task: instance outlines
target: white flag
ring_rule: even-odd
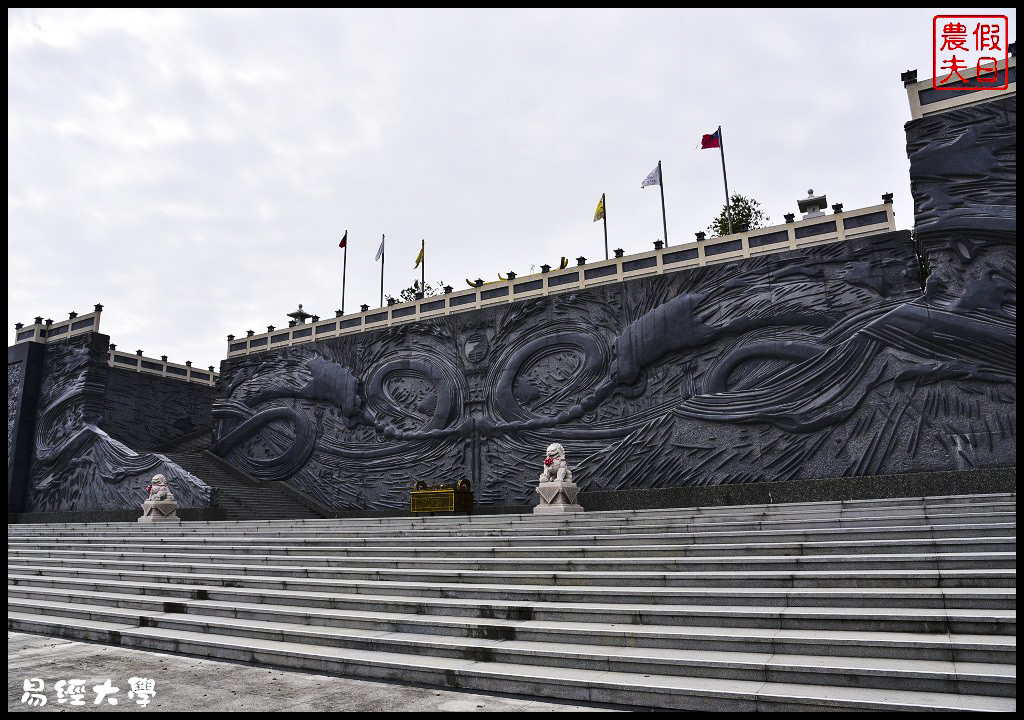
[[[382,241],[377,252],[375,257],[375,261],[380,260],[384,252],[384,239],[382,236]]]
[[[661,180],[660,163],[645,179],[642,183],[641,188],[651,185],[661,185]]]

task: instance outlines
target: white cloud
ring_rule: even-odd
[[[670,241],[686,242],[718,212],[723,196],[719,153],[694,150],[702,134],[723,125],[731,191],[755,196],[778,222],[810,186],[850,208],[877,203],[882,192],[894,192],[899,226],[913,222],[903,126],[910,116],[899,72],[916,66],[926,78],[931,64],[931,11],[919,10],[72,10],[8,10],[8,323],[106,304],[102,329],[119,345],[206,366],[224,357],[227,335],[281,324],[298,303],[323,316],[340,306],[341,232],[350,231],[347,309],[379,299],[379,266],[372,260],[382,232],[388,235],[387,292],[396,293],[416,277],[413,262],[422,237],[427,240],[428,280],[484,277],[580,255],[596,260],[604,253],[601,225],[590,222],[597,199],[607,192],[609,244],[635,253],[662,235],[659,198],[639,183],[659,159],[663,161]]]

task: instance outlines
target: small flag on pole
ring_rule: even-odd
[[[566,257],[562,256],[560,262],[559,269],[565,269],[568,265],[569,261]]]
[[[375,260],[381,260],[381,278],[380,301],[380,306],[383,306],[384,302],[384,264],[385,234],[382,232],[382,241],[375,256]]]
[[[340,313],[344,316],[346,278],[347,270],[347,228],[339,244],[339,248],[344,249],[343,260],[342,295]]]
[[[424,258],[424,252],[425,248],[421,246],[421,249],[417,257],[415,262],[414,269],[419,267],[422,262],[423,262]]]
[[[721,127],[720,125],[714,134],[704,134],[702,140],[700,149],[719,148],[721,153],[722,166],[723,170],[723,181],[725,192],[726,206],[729,234],[733,235],[733,228],[731,214],[730,198],[728,190],[726,167],[724,156],[724,146]]]
[[[665,214],[664,187],[662,173],[662,165],[660,159],[656,167],[645,179],[641,185],[642,189],[647,186],[655,185],[659,186],[661,193],[661,197],[663,220],[664,239],[667,245],[668,240],[667,235],[667,222]]]
[[[603,192],[602,195],[597,206],[594,217],[594,221],[603,220],[603,224],[605,247],[605,251],[606,259],[608,259],[607,221],[606,214],[605,195]]]
[[[661,186],[661,169],[660,164],[646,177],[642,183],[641,188],[653,185]]]
[[[704,134],[702,138],[700,149],[719,148],[721,143],[721,128],[712,134]]]

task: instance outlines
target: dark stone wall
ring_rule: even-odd
[[[1006,447],[1008,457],[1015,457],[1015,370],[1011,379],[976,388],[961,381],[966,376],[988,378],[984,366],[991,362],[993,352],[1004,352],[1008,362],[1015,360],[1016,294],[1016,105],[1015,96],[946,111],[906,124],[911,184],[915,205],[915,238],[927,262],[926,304],[934,310],[925,329],[937,343],[944,341],[950,330],[939,320],[961,317],[959,339],[965,346],[957,357],[937,358],[935,370],[942,393],[936,402],[964,405],[975,404],[970,425],[948,434],[958,458],[970,457],[980,448]],[[978,395],[995,398],[1000,411],[993,411]]]
[[[8,513],[8,522],[14,524],[67,523],[98,523],[137,522],[142,515],[141,505],[136,509],[113,510],[62,511],[48,512]],[[226,519],[226,511],[218,507],[207,507],[185,508],[179,507],[176,514],[184,522],[213,521],[221,521]]]
[[[727,485],[585,493],[579,493],[578,502],[588,511],[774,504],[779,503],[797,503],[953,495],[1016,493],[1016,466],[968,471],[916,473],[860,477],[810,479],[783,483],[763,482],[740,485]]]
[[[942,112],[906,124],[912,193],[915,205],[915,237],[927,261],[929,273],[927,292],[934,302],[980,312],[1003,313],[1016,303],[1016,162],[1015,155],[1016,121],[1015,98],[1011,97]]]
[[[588,511],[603,511],[817,502],[985,493],[1016,493],[1016,467],[968,471],[920,473],[881,476],[801,480],[783,483],[763,483],[579,493],[578,502]],[[142,515],[140,510],[39,513],[9,513],[8,523],[134,522]],[[338,511],[331,517],[406,517],[447,515],[451,513],[413,513],[406,507],[374,511]],[[185,508],[177,513],[185,521],[216,521],[225,519],[225,511],[219,508]],[[475,506],[471,515],[508,514],[530,514],[532,506],[492,506]]]
[[[139,508],[148,495],[146,488],[154,474],[164,473],[180,507],[209,507],[216,504],[214,490],[160,454],[137,452],[103,430],[108,382],[107,350],[109,337],[96,333],[88,333],[45,345],[43,358],[30,469],[30,481],[25,511],[31,513],[132,510]]]
[[[34,442],[35,422],[45,346],[35,342],[24,342],[8,348],[8,382],[8,512],[18,512],[24,509],[30,480],[29,472]]]
[[[186,382],[110,367],[107,373],[101,427],[115,439],[137,450],[149,450],[186,436],[198,430],[212,427],[211,409],[215,394],[214,386]]]
[[[406,506],[412,480],[472,479],[478,506],[528,506],[536,503],[533,491],[547,443],[562,442],[582,492],[735,484],[1015,465],[1015,324],[1006,308],[982,318],[970,307],[936,303],[921,293],[918,263],[909,232],[895,232],[504,305],[225,361],[214,407],[216,452],[254,478],[286,481],[333,509],[379,511]],[[975,442],[983,432],[992,442]]]
[[[911,190],[915,206],[915,232],[917,236],[947,235],[951,232],[989,231],[1016,234],[1016,97],[1011,96],[930,115],[906,124],[907,150],[910,161]]]

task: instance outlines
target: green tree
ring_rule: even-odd
[[[759,201],[737,194],[733,194],[730,200],[732,224],[732,233],[738,233],[767,226],[771,219],[761,210]],[[708,227],[712,237],[728,235],[730,231],[726,205],[723,205],[720,213]]]
[[[428,283],[422,285],[419,280],[415,280],[411,286],[402,290],[397,298],[390,295],[385,296],[386,300],[402,303],[415,300],[418,293],[422,292],[424,297],[429,297],[441,293],[444,286],[443,280],[437,283],[436,287]]]

